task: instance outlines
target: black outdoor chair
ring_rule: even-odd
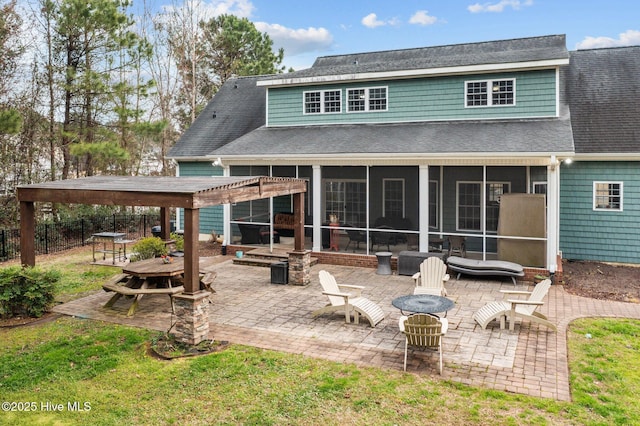
[[[363,241],[366,245],[367,240],[365,231],[353,229],[345,229],[349,239],[347,246],[345,248],[345,252],[353,241],[355,243],[353,249],[353,253],[357,247],[359,250],[359,243]],[[353,225],[345,224],[344,227],[353,227]]]
[[[395,244],[395,240],[394,239],[395,235],[393,233],[385,231],[379,232],[381,231],[371,231],[371,250],[373,250],[376,244],[380,249],[380,246],[387,246],[387,251],[390,251],[390,245]],[[376,228],[377,229],[393,230],[394,228],[387,226],[382,225]]]

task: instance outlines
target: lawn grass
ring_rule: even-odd
[[[0,329],[0,393],[2,402],[13,402],[17,411],[0,411],[0,424],[113,425],[131,424],[144,425],[207,425],[211,424],[302,425],[422,425],[427,424],[460,425],[593,425],[640,424],[640,409],[634,397],[640,383],[638,351],[640,344],[640,321],[617,319],[585,319],[573,322],[568,333],[573,402],[569,403],[479,388],[399,371],[360,367],[232,344],[223,351],[203,356],[163,361],[147,355],[147,347],[157,332],[71,317],[60,317],[54,321],[10,329]],[[104,278],[95,266],[86,266],[86,256],[65,256],[60,290],[63,297],[75,297],[82,292],[100,288],[101,281],[114,271],[107,267]]]

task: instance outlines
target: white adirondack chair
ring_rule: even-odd
[[[442,337],[446,334],[448,327],[448,320],[445,318],[439,318],[433,315],[427,314],[414,314],[409,316],[401,316],[399,320],[399,329],[405,336],[404,372],[406,371],[407,359],[407,350],[408,346],[431,348],[437,349],[439,354],[439,373],[442,374],[443,361],[442,356]]]
[[[321,293],[328,296],[329,302],[326,306],[313,312],[314,317],[324,313],[344,312],[346,322],[350,323],[351,314],[354,316],[354,323],[358,324],[360,315],[364,316],[370,323],[372,327],[384,319],[385,315],[384,311],[376,304],[370,300],[361,296],[361,292],[365,287],[353,285],[341,285],[337,284],[335,277],[325,270],[320,270],[319,275],[320,283],[324,291]]]
[[[501,329],[505,329],[505,321],[509,317],[509,330],[513,331],[517,317],[541,324],[557,331],[556,325],[550,322],[546,316],[536,311],[537,307],[544,304],[543,299],[547,294],[552,282],[548,279],[537,284],[532,292],[520,291],[502,290],[501,293],[512,295],[529,295],[528,299],[509,299],[505,301],[497,301],[489,302],[473,314],[473,318],[484,330],[491,320],[498,319],[500,322]]]
[[[440,296],[446,296],[447,292],[444,283],[449,280],[450,277],[447,273],[447,267],[440,258],[432,256],[423,261],[420,265],[420,271],[414,274],[412,278],[415,280],[416,287],[414,289],[414,294],[430,294]]]

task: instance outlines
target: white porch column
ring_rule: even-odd
[[[424,252],[428,252],[429,248],[429,234],[428,236],[429,229],[429,165],[420,165],[419,168],[419,251]]]
[[[231,226],[230,222],[231,218],[231,205],[227,203],[228,204],[223,204],[223,234],[227,245],[232,243],[231,238]],[[230,167],[226,166],[227,167],[223,167],[223,177],[230,177]]]
[[[551,156],[551,163],[547,168],[547,251],[546,255],[547,261],[547,268],[550,273],[555,273],[557,264],[557,255],[559,248],[558,244],[559,226],[558,216],[559,214],[559,185],[560,165],[555,156]]]
[[[312,251],[320,252],[322,248],[322,232],[321,228],[322,222],[321,200],[322,182],[322,174],[320,165],[312,165],[312,186],[313,218],[313,242]]]

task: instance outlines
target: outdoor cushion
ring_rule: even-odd
[[[501,271],[512,272],[517,274],[523,272],[524,270],[523,266],[513,262],[494,260],[479,260],[452,256],[447,259],[447,264],[450,266],[455,266],[469,270],[482,270]]]

